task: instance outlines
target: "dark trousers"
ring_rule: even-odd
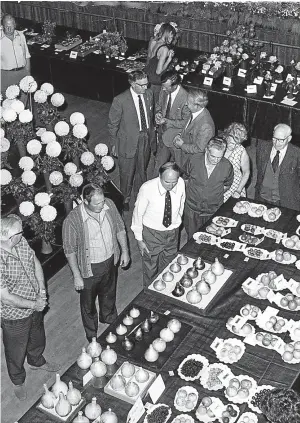
[[[147,181],[147,168],[149,163],[150,157],[150,142],[148,133],[141,132],[139,137],[136,154],[133,158],[127,158],[119,156],[118,160],[120,177],[120,189],[124,197],[124,202],[127,203],[130,201],[130,197],[135,177],[136,181],[136,186],[138,191],[143,183]]]
[[[87,339],[91,341],[93,337],[97,337],[98,323],[98,316],[96,306],[96,299],[98,299],[99,311],[99,321],[102,323],[112,323],[117,317],[117,312],[115,304],[116,300],[116,267],[114,264],[114,256],[101,263],[92,264],[92,268],[93,276],[88,278],[84,278],[84,288],[80,293],[80,304],[82,320]]]
[[[200,228],[210,219],[211,215],[202,215],[199,213],[191,209],[186,205],[185,204],[183,219],[183,223],[189,239],[192,237],[195,232],[199,231]]]
[[[24,319],[10,320],[2,319],[1,324],[3,336],[4,349],[8,372],[10,378],[13,384],[20,385],[24,383],[26,375],[24,364],[26,356],[28,364],[38,367],[42,366],[46,361],[43,355],[46,342],[43,318],[44,317],[42,312],[34,311],[31,315]]]
[[[144,288],[148,287],[155,277],[173,260],[176,255],[178,250],[179,232],[179,228],[171,230],[161,231],[154,230],[144,226],[143,229],[143,240],[149,249],[149,253],[144,252],[143,259],[143,276]]]
[[[280,200],[272,202],[272,201],[264,199],[264,198],[259,195],[260,196],[256,197],[256,200],[266,203],[272,204],[274,206],[280,206]]]
[[[153,174],[153,178],[157,177],[159,173],[159,169],[162,165],[171,160],[174,160],[174,149],[171,147],[167,147],[163,142],[160,134],[159,139],[159,141],[157,149],[157,151],[155,159],[155,166]]]

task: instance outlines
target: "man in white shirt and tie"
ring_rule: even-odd
[[[286,124],[280,123],[274,128],[272,142],[262,140],[258,140],[256,151],[257,179],[255,197],[258,200],[271,203],[277,206],[281,206],[300,211],[300,149],[290,143],[292,139],[292,129]]]
[[[118,157],[118,161],[120,176],[120,188],[124,198],[124,210],[128,211],[132,188],[135,177],[137,189],[147,180],[147,169],[150,158],[151,150],[155,152],[156,146],[154,128],[154,100],[152,91],[148,89],[148,78],[146,73],[140,70],[131,72],[128,77],[130,88],[125,91],[114,98],[109,114],[108,130],[109,129],[112,154]]]
[[[155,178],[144,183],[140,189],[134,208],[131,228],[134,233],[142,257],[143,265],[143,276],[144,286],[147,287],[152,281],[169,263],[175,256],[178,250],[179,236],[179,226],[181,225],[185,199],[185,185],[183,180],[180,176],[180,168],[173,162],[167,162],[159,168],[159,177]]]
[[[192,116],[187,121],[182,131],[174,138],[173,142],[176,149],[174,150],[175,156],[175,161],[182,170],[190,155],[197,153],[203,153],[209,141],[215,134],[215,126],[212,117],[206,107],[208,103],[208,98],[206,93],[198,89],[188,89],[187,105],[192,114]]]

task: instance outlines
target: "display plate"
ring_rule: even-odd
[[[267,209],[267,208],[265,205],[253,203],[250,203],[250,206],[248,210],[248,215],[252,217],[258,218],[263,217],[264,214]]]
[[[260,260],[266,260],[270,259],[270,254],[267,250],[254,247],[246,247],[243,252],[247,257]]]
[[[166,404],[158,403],[160,404],[151,405],[151,406],[147,411],[146,415],[144,419],[144,423],[149,423],[148,416],[157,408],[163,406],[167,408],[168,410],[168,414],[164,421],[160,423],[166,423],[170,418],[172,414],[172,411],[170,407]]]
[[[178,368],[178,374],[180,378],[186,381],[194,381],[200,378],[206,367],[208,367],[209,363],[207,359],[203,356],[199,354],[191,354],[186,357],[180,364]],[[185,363],[192,360],[201,363],[202,363],[203,366],[201,370],[194,376],[187,376],[182,373],[182,369]]]
[[[215,216],[212,220],[212,222],[221,227],[232,228],[237,227],[238,223],[238,221],[228,217],[219,216]]]
[[[69,41],[65,40],[60,43],[55,44],[55,49],[61,50],[63,51],[67,51],[72,49],[75,47],[76,47],[82,43],[82,39],[80,38],[75,37],[75,39]]]
[[[280,217],[282,213],[279,209],[276,209],[277,210],[279,211],[277,213],[273,213],[277,216],[275,218],[271,218],[270,220],[269,213],[274,210],[276,210],[273,208],[266,210],[263,215],[263,219],[268,222],[273,222],[277,221]]]
[[[229,338],[224,340],[220,338],[220,341],[215,350],[216,354],[217,359],[220,361],[227,364],[232,364],[239,361],[242,357],[245,351],[245,345],[241,340],[234,338]],[[226,344],[229,344],[233,346],[231,347],[239,347],[240,351],[237,355],[235,359],[231,358],[228,354],[224,357],[222,353],[222,349],[228,350],[228,348],[226,348]]]
[[[300,248],[296,248],[295,246],[293,247],[289,247],[287,244],[287,242],[291,239],[289,238],[285,238],[281,240],[282,243],[284,247],[291,249],[291,250],[300,251]]]
[[[274,230],[275,229],[265,229],[264,234],[267,237],[271,239],[273,239],[278,242],[284,237],[284,234],[282,232]]]
[[[246,246],[244,243],[242,243],[229,239],[218,239],[216,245],[220,248],[227,251],[238,251],[243,252]]]
[[[50,409],[45,408],[40,401],[39,404],[35,407],[38,409],[49,416],[56,419],[60,422],[68,423],[72,421],[80,409],[84,406],[86,402],[85,398],[82,398],[78,405],[76,406],[70,406],[72,407],[71,411],[67,416],[63,417],[61,417],[56,413],[55,408],[56,405],[59,400],[58,397],[55,405],[54,408]]]
[[[193,418],[187,414],[181,414],[177,416],[172,420],[172,422],[170,423],[176,423],[179,421],[177,420],[176,419],[184,418],[186,423],[193,423],[195,422]]]
[[[197,232],[193,235],[193,240],[194,238],[195,242],[199,244],[204,243],[212,245],[215,245],[217,240],[217,238],[215,235],[207,233],[208,232]]]
[[[295,262],[296,262],[297,258],[296,256],[290,253],[288,254],[290,254],[290,258],[289,260],[285,260],[283,259],[282,261],[278,261],[276,258],[276,256],[275,251],[274,251],[270,253],[270,258],[276,262],[278,263],[287,264],[291,264]]]
[[[135,332],[141,325],[145,319],[150,317],[151,311],[135,304],[132,304],[120,314],[115,322],[109,326],[109,327],[100,337],[100,343],[106,343],[106,337],[109,332],[115,333],[117,337],[116,342],[110,345],[115,351],[119,355],[126,358],[129,361],[147,368],[153,369],[153,371],[159,371],[185,338],[190,331],[192,327],[184,322],[181,322],[181,328],[179,332],[175,334],[173,341],[167,343],[165,351],[159,354],[158,360],[154,362],[149,362],[144,358],[144,354],[148,347],[155,339],[160,337],[160,332],[162,329],[167,327],[167,323],[172,319],[172,315],[166,315],[155,312],[160,317],[157,323],[153,324],[151,331],[148,333],[144,333],[144,338],[140,341],[135,341],[135,347],[130,351],[125,351],[122,346],[122,342],[126,335],[129,340],[134,340],[135,336]],[[128,326],[128,332],[124,335],[120,335],[116,334],[116,329],[122,322],[124,317],[128,314],[133,307],[139,309],[140,315],[136,318],[131,326]]]
[[[135,366],[135,372],[131,377],[127,378],[124,377],[126,384],[130,382],[135,382],[138,386],[140,390],[135,396],[131,397],[126,394],[125,389],[118,391],[114,390],[111,385],[111,381],[114,376],[121,375],[122,377],[122,368],[125,363],[123,363],[110,380],[104,388],[104,392],[121,400],[129,403],[134,404],[139,396],[142,398],[147,392],[149,388],[152,384],[156,378],[156,374],[152,371],[146,370],[149,374],[149,379],[143,383],[137,381],[135,376],[137,371],[142,367]]]
[[[239,395],[233,396],[233,397],[228,395],[225,387],[224,391],[224,394],[226,398],[227,398],[229,402],[233,402],[234,404],[238,404],[247,403],[248,401],[252,396],[255,392],[257,388],[257,384],[255,380],[251,377],[247,375],[240,375],[238,376],[233,376],[233,378],[238,380],[240,383],[244,380],[246,380],[250,382],[252,386],[248,391],[249,393],[247,397],[243,398],[239,397]],[[229,385],[230,387],[230,380],[228,380],[227,388]]]
[[[255,225],[249,224],[243,224],[242,226],[241,224],[241,229],[245,232],[249,233],[253,235],[259,235],[264,234],[266,228]]]
[[[182,306],[186,306],[190,309],[195,310],[206,310],[215,297],[223,287],[228,279],[229,279],[233,272],[225,268],[224,273],[220,276],[218,276],[215,283],[211,285],[211,291],[207,294],[202,296],[202,300],[197,304],[192,305],[187,301],[186,295],[201,279],[203,272],[209,269],[211,265],[205,261],[205,267],[203,270],[199,270],[198,276],[193,279],[193,285],[189,288],[185,288],[185,292],[183,296],[179,297],[175,297],[172,293],[176,285],[180,280],[186,271],[193,266],[194,259],[188,257],[188,263],[181,266],[181,271],[177,273],[174,273],[174,279],[170,282],[166,282],[166,288],[163,290],[158,292],[154,287],[155,281],[161,278],[164,273],[169,270],[173,263],[177,262],[177,258],[181,256],[179,254],[170,264],[166,269],[164,269],[154,282],[152,282],[148,288],[149,290],[165,296],[169,300],[175,301],[177,304],[181,304]]]
[[[199,413],[199,405],[196,411],[196,416],[199,421],[202,422],[206,423],[213,422],[219,417],[220,417],[224,408],[223,402],[218,398],[216,397],[210,397],[212,401],[212,403],[207,409],[211,410],[214,414],[215,417],[209,417],[207,414],[203,415]]]
[[[208,390],[215,391],[222,389],[224,385],[223,384],[218,378],[217,375],[225,371],[230,371],[229,367],[228,366],[221,363],[213,363],[206,367],[203,372],[200,378],[200,382],[203,387]],[[215,374],[214,378],[216,379],[212,380],[211,379],[213,373]]]
[[[249,408],[253,411],[259,414],[261,414],[262,413],[260,409],[256,406],[252,404],[252,401],[256,395],[260,393],[261,391],[266,390],[271,390],[275,389],[273,386],[269,385],[261,385],[263,386],[258,386],[256,390],[250,398],[249,397],[248,404]]]
[[[256,246],[260,244],[264,239],[264,237],[260,238],[259,238],[256,236],[251,235],[246,233],[243,234],[239,236],[239,241],[246,244]]]
[[[252,423],[256,423],[258,422],[258,418],[257,417],[254,413],[250,412],[244,412],[239,418],[237,422],[238,423],[247,423],[252,420],[254,422]],[[249,418],[245,420],[244,418]]]
[[[174,407],[179,411],[185,412],[189,412],[195,409],[198,401],[198,392],[194,387],[190,386],[184,386],[182,387],[177,390],[174,400]],[[192,408],[188,408],[182,405],[178,405],[177,402],[178,399],[180,394],[179,394],[181,390],[185,390],[187,394],[187,395],[192,394],[196,395],[195,396],[195,400],[193,401],[194,407]]]

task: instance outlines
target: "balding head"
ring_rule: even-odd
[[[274,148],[279,151],[285,148],[292,138],[292,134],[291,136],[292,130],[287,124],[281,123],[280,124],[276,125],[273,132],[273,137],[272,139]]]
[[[12,15],[6,14],[2,19],[2,24],[5,35],[13,35],[15,30],[16,24],[14,17]]]

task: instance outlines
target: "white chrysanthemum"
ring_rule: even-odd
[[[56,93],[51,96],[51,102],[53,106],[58,107],[62,106],[64,104],[65,100],[65,99],[63,95],[59,93]]]
[[[30,201],[23,201],[19,206],[19,210],[22,215],[25,216],[29,216],[33,213],[35,208],[34,204]]]
[[[87,129],[86,125],[82,124],[75,124],[73,128],[73,135],[77,138],[81,139],[85,138],[88,133],[88,129]]]
[[[12,177],[11,173],[7,170],[5,169],[1,169],[0,178],[0,184],[3,185],[7,185],[11,182],[12,178]]]
[[[22,111],[19,115],[19,121],[22,123],[28,123],[32,121],[33,117],[33,115],[31,111],[29,110],[26,110]]]
[[[37,83],[36,82],[32,76],[26,76],[20,81],[19,85],[22,91],[27,92],[25,93],[29,92],[32,93],[36,91],[37,87]]]
[[[36,155],[39,154],[42,148],[42,144],[38,140],[34,139],[28,142],[26,148],[27,148],[27,152],[32,155]]]
[[[52,95],[54,91],[54,88],[52,84],[48,83],[43,83],[40,88],[43,91],[48,95]]]
[[[2,104],[3,109],[11,109],[11,104],[15,101],[12,99],[5,99]]]
[[[57,214],[57,209],[50,205],[45,205],[47,206],[42,207],[40,211],[40,215],[43,221],[47,222],[51,222],[52,221],[56,218]]]
[[[33,185],[35,183],[36,179],[36,174],[32,171],[24,171],[22,175],[21,174],[22,182],[26,185]]]
[[[36,131],[36,135],[40,137],[41,137],[44,132],[46,132],[46,128],[40,128]]]
[[[0,138],[3,138],[5,136],[5,132],[3,128],[0,128]]]
[[[69,181],[71,186],[76,187],[78,187],[82,185],[83,183],[83,178],[81,174],[76,173],[76,174],[70,176]]]
[[[104,169],[108,171],[112,169],[114,166],[114,161],[112,157],[110,156],[103,156],[101,160],[101,164],[102,164]]]
[[[17,99],[16,99],[12,101],[11,105],[11,109],[13,109],[16,113],[20,114],[23,110],[24,112],[25,107],[23,102]]]
[[[32,170],[32,169],[34,166],[34,162],[31,157],[27,156],[23,156],[19,161],[19,167],[23,170],[25,171]]]
[[[82,153],[81,157],[80,158],[81,161],[84,165],[89,166],[94,163],[95,159],[95,158],[92,152],[87,151],[87,152]]]
[[[56,142],[52,142],[48,144],[47,143],[46,150],[46,154],[51,157],[58,157],[60,155],[62,148],[61,150],[61,146],[58,142],[54,141]]]
[[[34,200],[35,204],[39,206],[39,207],[43,207],[50,204],[51,198],[49,194],[45,192],[40,192],[35,195]]]
[[[71,125],[82,124],[85,122],[85,118],[83,114],[79,112],[73,112],[70,117],[70,121]]]
[[[72,163],[73,162],[68,162],[64,167],[64,171],[66,174],[66,175],[70,176],[76,173],[77,172],[77,168],[76,164]]]
[[[108,152],[108,148],[106,144],[102,143],[99,143],[96,145],[94,150],[96,155],[101,156],[106,156]]]
[[[37,90],[34,95],[34,100],[36,103],[40,103],[41,104],[46,102],[47,100],[47,96],[46,92],[45,92],[41,90]]]
[[[60,122],[57,122],[54,128],[55,133],[59,136],[65,136],[69,133],[70,129],[70,128],[67,122],[63,121],[58,121]]]
[[[11,122],[15,121],[17,117],[17,113],[14,110],[10,109],[4,109],[3,112],[2,116],[5,122]]]
[[[41,136],[41,140],[42,144],[49,144],[51,142],[55,142],[56,140],[56,136],[54,132],[50,131],[44,131]]]
[[[6,95],[7,99],[14,99],[20,94],[20,90],[18,86],[19,85],[10,85],[6,90]]]
[[[10,147],[10,141],[4,137],[1,137],[0,142],[0,152],[3,153],[8,151]]]
[[[54,171],[50,173],[49,178],[51,184],[55,186],[56,186],[63,182],[63,176],[61,172],[57,171]]]

